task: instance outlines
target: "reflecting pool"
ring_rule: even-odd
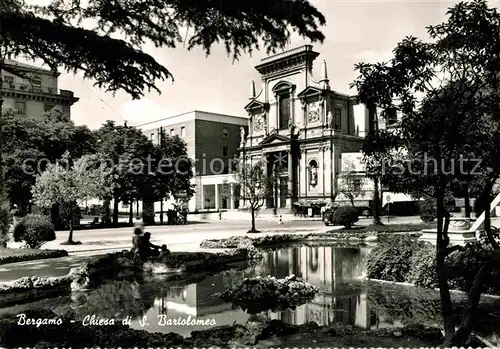
[[[302,324],[313,321],[321,325],[340,323],[368,329],[403,326],[414,323],[436,326],[441,325],[439,296],[437,292],[411,287],[396,286],[391,284],[361,281],[364,274],[364,262],[369,252],[368,248],[351,248],[331,246],[315,246],[302,245],[263,251],[264,259],[260,265],[242,270],[234,269],[211,276],[199,275],[188,281],[175,281],[156,278],[149,280],[117,280],[105,283],[91,292],[41,301],[34,303],[0,309],[0,316],[21,312],[26,309],[38,307],[50,309],[59,313],[71,313],[78,321],[92,315],[100,318],[131,319],[131,328],[144,329],[153,332],[175,332],[188,337],[192,331],[213,327],[174,325],[165,325],[158,322],[158,318],[207,320],[215,325],[230,325],[236,322],[243,323],[251,317],[240,309],[233,309],[232,304],[221,301],[217,294],[249,277],[272,275],[280,279],[293,274],[318,287],[320,291],[314,300],[296,309],[274,313],[270,311],[259,315],[269,319],[278,319],[291,324]],[[493,300],[483,302],[486,309],[477,330],[492,341],[497,341],[500,324],[500,302]],[[146,318],[150,325],[143,328],[141,322]],[[464,298],[455,297],[456,304],[460,304]]]

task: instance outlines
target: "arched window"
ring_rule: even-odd
[[[292,112],[292,96],[295,86],[289,82],[285,81],[281,81],[273,87],[273,91],[276,97],[278,105],[278,129],[284,129],[288,128],[291,120]]]
[[[316,160],[311,160],[309,163],[308,169],[309,171],[309,183],[311,186],[315,186],[317,185],[318,177],[318,164]]]

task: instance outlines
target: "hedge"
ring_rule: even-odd
[[[56,258],[60,257],[64,257],[68,256],[68,252],[64,250],[50,250],[30,249],[26,249],[22,248],[18,249],[4,248],[0,248],[0,265],[3,264],[21,262],[42,259]]]
[[[426,288],[438,288],[437,279],[435,253],[435,248],[432,244],[420,241],[410,236],[385,236],[379,240],[379,245],[371,251],[367,257],[367,278],[395,282],[403,282]],[[472,245],[470,249],[454,252],[445,259],[449,269],[449,285],[451,289],[467,292],[472,284],[474,278],[482,264],[474,256],[473,251],[486,248],[477,243]],[[484,286],[484,293],[495,295],[500,295],[500,265],[492,273]]]

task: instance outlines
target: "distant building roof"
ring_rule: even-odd
[[[17,67],[31,70],[36,71],[50,73],[56,73],[48,69],[39,67],[37,66],[24,63],[8,59],[4,62],[8,65]]]
[[[145,130],[156,128],[160,126],[164,126],[171,125],[190,120],[203,120],[217,122],[221,122],[231,124],[236,124],[242,126],[248,126],[248,118],[239,116],[216,113],[210,112],[195,110],[188,112],[184,113],[170,116],[165,118],[153,121],[138,125],[135,127]]]

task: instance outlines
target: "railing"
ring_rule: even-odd
[[[59,93],[58,89],[44,86],[37,85],[33,85],[28,83],[15,83],[13,82],[3,81],[2,85],[2,89],[7,90],[11,90],[27,92],[41,93],[50,94],[59,94]],[[61,89],[61,94],[63,94]]]

